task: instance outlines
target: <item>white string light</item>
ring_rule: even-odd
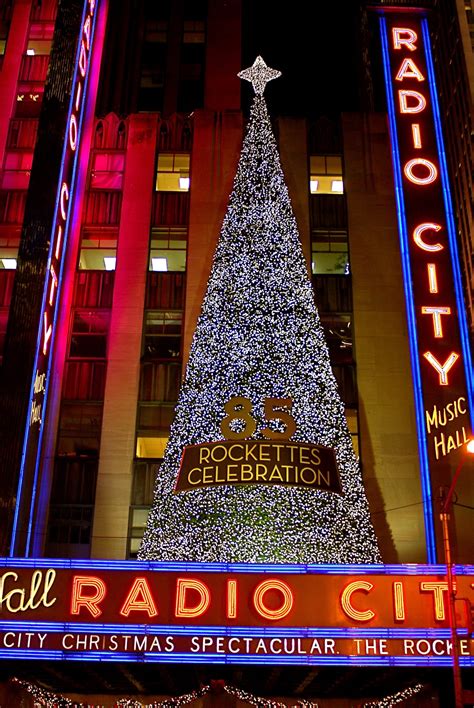
[[[139,559],[169,561],[313,563],[354,563],[381,562],[381,558],[371,521],[358,461],[354,453],[342,403],[331,368],[328,350],[313,294],[265,100],[257,93],[253,102],[250,119],[198,323],[165,454],[155,486],[154,501],[139,554]],[[334,447],[344,495],[302,488],[262,485],[208,487],[173,493],[184,446],[222,440],[220,424],[224,416],[224,406],[234,395],[250,398],[257,427],[252,439],[264,439],[259,431],[266,427],[264,398],[291,398],[297,428],[293,440]]]
[[[388,708],[409,699],[413,697],[425,688],[422,684],[416,684],[415,686],[407,688],[394,694],[387,696],[384,698],[377,701],[365,703],[363,708]]]

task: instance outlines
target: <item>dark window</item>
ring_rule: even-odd
[[[69,357],[91,358],[106,358],[107,338],[110,317],[110,313],[106,311],[76,311],[74,314],[71,335]]]
[[[177,273],[167,273],[149,272],[147,280],[146,299],[146,303],[145,307],[148,309],[155,308],[183,309],[185,298],[185,279],[184,275]]]
[[[144,362],[141,369],[140,388],[140,392],[139,396],[141,401],[176,401],[177,399],[181,380],[181,364],[177,362],[155,362]]]
[[[106,362],[90,361],[68,361],[66,364],[64,383],[63,398],[73,400],[103,400],[104,396],[106,367]]]
[[[144,348],[143,350],[145,358],[154,358],[167,359],[179,357],[180,353],[182,321],[182,311],[148,311],[145,313],[144,334]]]
[[[86,271],[77,273],[75,282],[74,305],[80,307],[95,307],[104,308],[111,307],[112,303],[114,279],[114,272],[92,271]]]

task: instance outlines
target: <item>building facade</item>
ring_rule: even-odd
[[[0,49],[0,157],[0,353],[3,358],[2,503],[6,511],[2,555],[124,560],[136,558],[166,443],[183,374],[239,156],[246,119],[237,72],[256,54],[248,24],[254,10],[239,0],[144,2],[98,3],[93,32],[84,39],[84,109],[77,118],[77,141],[71,137],[71,109],[63,111],[63,135],[68,131],[75,186],[63,232],[69,236],[49,293],[59,292],[52,330],[40,303],[51,263],[49,225],[53,225],[55,207],[67,204],[64,189],[49,212],[40,187],[56,189],[67,152],[50,155],[57,171],[45,169],[53,115],[57,116],[57,77],[66,71],[55,53],[73,18],[55,0],[2,2]],[[399,231],[377,14],[355,4],[349,15],[357,31],[359,54],[354,60],[360,97],[345,110],[327,104],[305,114],[298,106],[273,116],[283,167],[350,431],[360,458],[373,521],[385,564],[443,562],[442,535],[437,519],[439,486],[448,486],[462,453],[457,449],[431,487],[435,549],[430,557],[426,537],[426,497],[420,477],[420,449]],[[473,116],[472,19],[461,2],[438,0],[430,11],[430,25],[455,211],[466,311],[472,332],[472,122]],[[461,475],[457,492],[465,507],[457,507],[452,525],[457,563],[473,561],[469,516],[473,495],[470,477]],[[46,340],[51,331],[51,350],[44,380],[34,356],[40,330]],[[34,441],[23,437],[25,426],[39,428]],[[42,395],[42,409],[31,407],[31,392]],[[78,75],[66,72],[68,97]],[[34,443],[34,462],[29,463],[29,445]]]

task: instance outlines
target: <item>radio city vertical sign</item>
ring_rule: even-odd
[[[5,399],[10,405],[9,411],[4,411],[3,436],[7,453],[3,464],[11,466],[3,475],[2,502],[16,494],[14,510],[7,507],[10,525],[3,532],[4,538],[11,533],[10,553],[29,555],[34,512],[56,324],[70,225],[71,207],[76,183],[83,121],[87,99],[89,78],[99,0],[74,0],[70,2],[60,2],[42,108],[27,200],[7,337],[2,385],[6,392]],[[23,432],[22,450],[15,449],[15,438],[20,438]],[[11,443],[6,437],[10,420]],[[4,479],[10,480],[10,489]]]
[[[436,555],[432,490],[450,483],[450,473],[459,456],[458,450],[471,436],[471,364],[455,233],[427,20],[419,14],[388,12],[380,21],[398,216],[416,406],[428,559],[434,562]]]

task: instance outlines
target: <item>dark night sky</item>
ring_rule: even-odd
[[[285,115],[295,115],[329,113],[342,110],[356,110],[358,105],[358,92],[357,81],[359,57],[357,19],[359,2],[355,0],[346,0],[342,3],[330,2],[323,0],[293,0],[284,6],[268,0],[244,0],[243,31],[243,61],[246,67],[252,63],[259,53],[268,65],[282,71],[282,77],[268,85],[266,96],[272,112]],[[247,90],[244,89],[244,105],[247,104]]]

